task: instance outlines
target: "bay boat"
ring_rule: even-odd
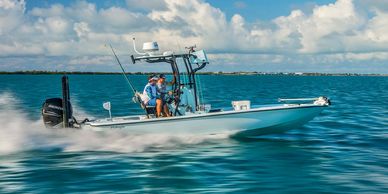
[[[110,111],[110,102],[104,103],[103,107],[109,111],[109,118],[90,120],[86,119],[82,122],[78,122],[72,115],[72,108],[70,102],[69,83],[66,75],[62,79],[62,88],[63,98],[55,98],[47,99],[43,105],[42,112],[44,122],[47,127],[74,127],[99,131],[104,131],[112,129],[121,129],[134,134],[157,133],[186,134],[203,134],[207,135],[226,134],[233,136],[253,138],[261,135],[279,133],[301,126],[314,118],[330,105],[330,100],[326,97],[287,99],[278,99],[279,103],[274,105],[251,105],[250,100],[232,101],[230,107],[218,108],[212,108],[210,104],[204,104],[199,97],[204,93],[198,81],[197,72],[206,67],[209,63],[205,50],[195,51],[195,47],[189,47],[187,53],[176,54],[169,51],[160,54],[157,42],[148,42],[143,44],[143,53],[137,51],[134,39],[134,49],[137,55],[131,55],[132,64],[143,62],[150,63],[165,63],[170,65],[175,82],[172,86],[172,100],[168,104],[172,117],[155,117],[155,106],[147,106],[142,101],[142,93],[137,92],[130,81],[120,61],[112,47],[110,47],[134,95],[133,101],[139,104],[146,114],[112,118]]]

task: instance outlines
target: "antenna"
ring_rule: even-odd
[[[135,37],[133,37],[133,44],[134,50],[137,54],[141,55],[145,55],[148,53],[142,53],[137,51],[136,46]]]

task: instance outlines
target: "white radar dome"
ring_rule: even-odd
[[[147,53],[155,53],[153,52],[159,51],[158,43],[156,42],[146,42],[144,43],[143,44],[143,51]]]

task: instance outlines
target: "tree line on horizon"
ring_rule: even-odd
[[[283,75],[306,76],[327,76],[331,75],[336,76],[334,75],[343,76],[359,76],[366,75],[371,76],[375,75],[382,76],[388,76],[388,74],[371,74],[349,73],[323,73],[313,72],[297,73],[291,72],[293,73],[283,72],[259,72],[255,71],[251,72],[246,71],[230,72],[225,72],[220,71],[216,72],[199,72],[196,74],[203,75]],[[49,71],[33,70],[31,71],[0,71],[0,74],[5,75],[9,74],[30,75],[56,75],[67,74],[72,75],[70,74],[79,75],[114,75],[123,74],[120,72],[93,72],[71,71]],[[141,75],[162,74],[160,73],[167,74],[173,74],[170,72],[128,72],[125,74],[132,75]]]

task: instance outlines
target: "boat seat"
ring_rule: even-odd
[[[145,106],[145,110],[148,116],[149,115],[155,115],[156,113],[156,106]]]
[[[135,98],[132,100],[136,103],[139,103],[141,107],[142,108],[146,111],[147,117],[150,118],[154,117],[156,114],[156,106],[153,106],[145,105],[143,101],[141,100],[142,94],[141,94],[138,92],[135,93]]]

